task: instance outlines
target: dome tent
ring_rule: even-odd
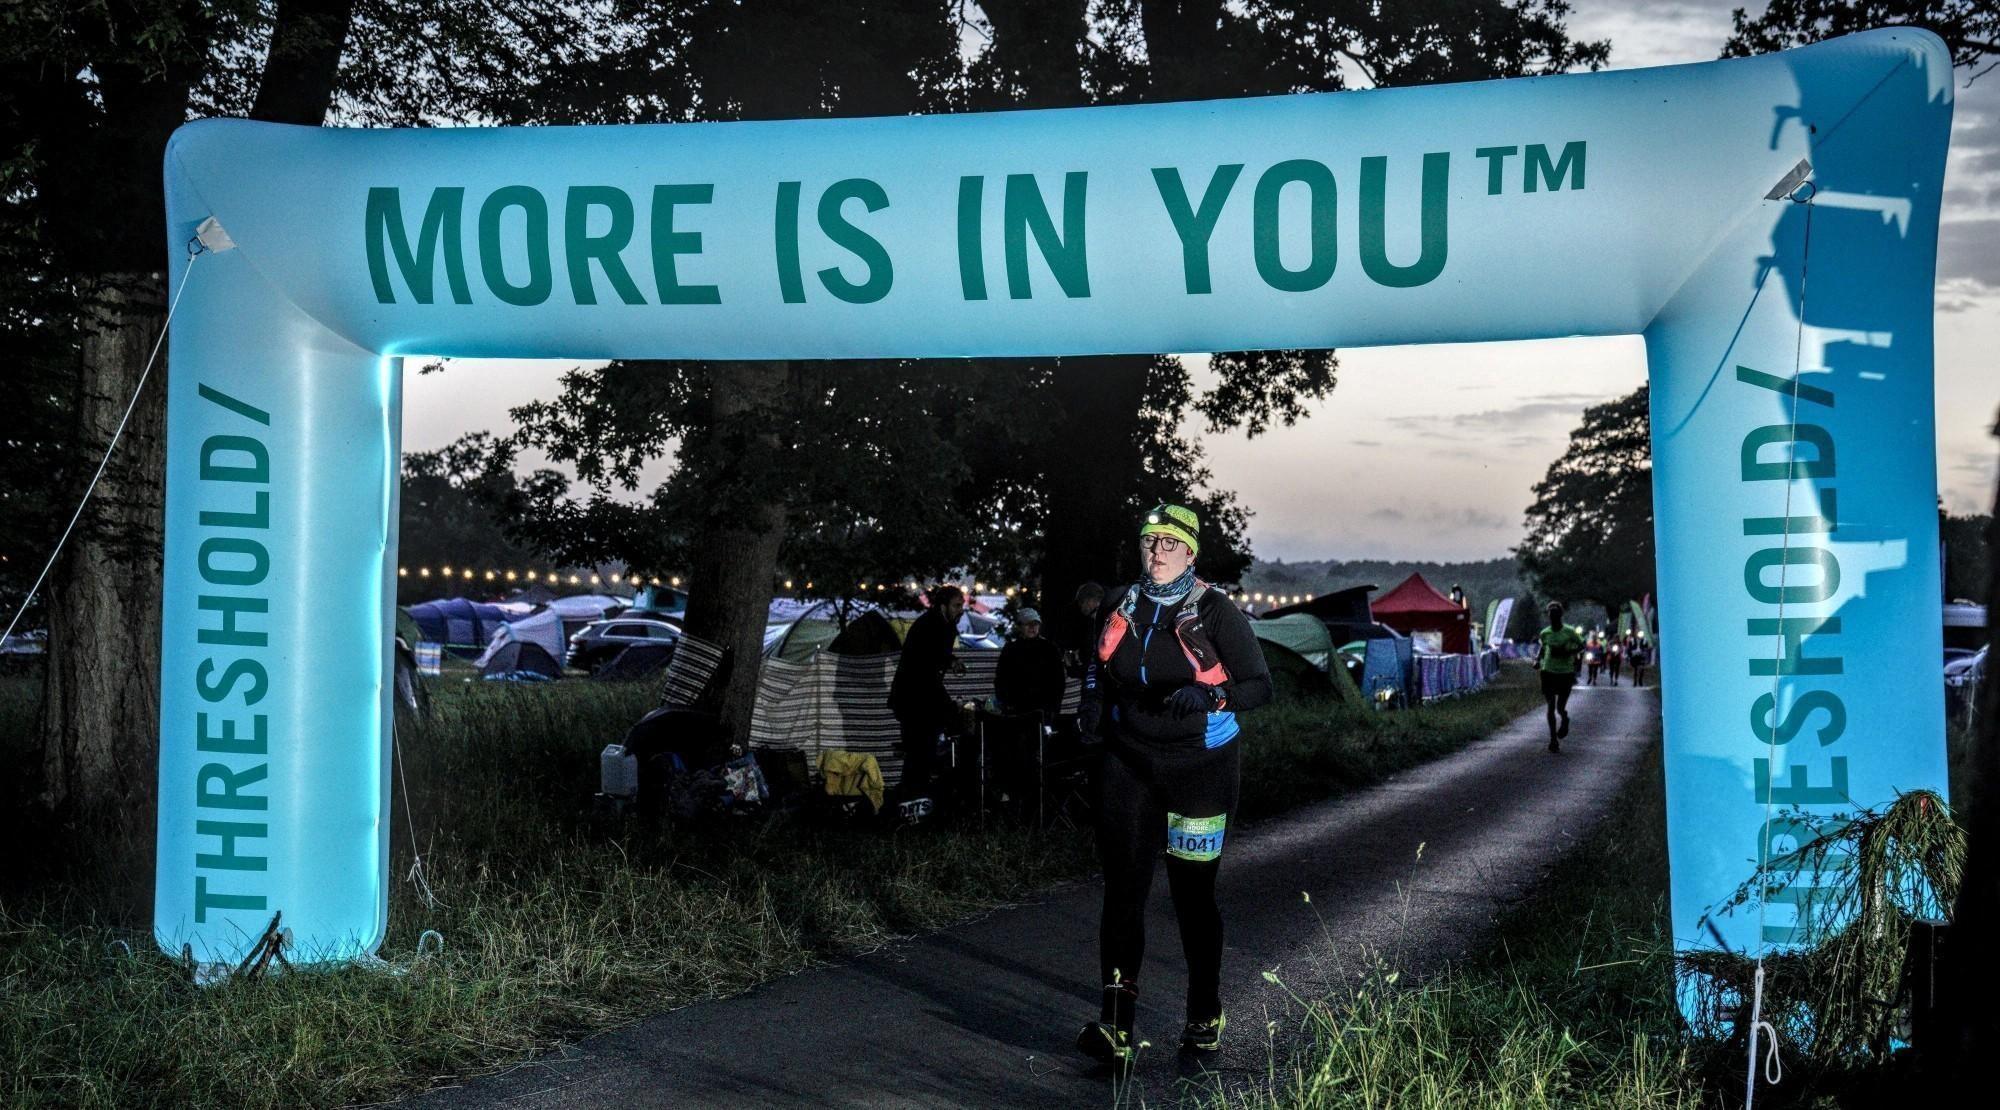
[[[511,617],[491,633],[484,650],[475,662],[482,668],[495,652],[507,644],[517,642],[533,643],[559,662],[567,658],[568,637],[589,624],[608,617],[625,607],[623,599],[606,595],[576,595],[552,599],[527,611]]]
[[[841,601],[827,600],[800,607],[794,602],[772,604],[773,621],[767,627],[764,642],[764,657],[804,663],[822,650],[842,655],[863,655],[899,652],[907,621],[892,620],[888,613],[872,602],[848,601],[846,621],[840,621]]]
[[[490,656],[481,668],[482,678],[487,681],[536,681],[555,680],[561,677],[561,668],[550,655],[535,643],[514,642],[505,645]]]
[[[649,676],[664,669],[671,659],[676,646],[669,643],[643,643],[626,647],[591,675],[592,679],[619,681],[628,681]]]
[[[1322,672],[1328,671],[1335,646],[1324,620],[1301,612],[1275,618],[1250,621],[1253,633],[1262,641],[1281,646],[1300,656]]]
[[[495,631],[484,652],[475,663],[483,668],[496,652],[511,643],[530,643],[539,647],[553,659],[563,659],[566,654],[566,639],[561,618],[555,609],[544,606],[521,618],[504,623]]]

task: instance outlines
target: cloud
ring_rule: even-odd
[[[1592,0],[1573,9],[1567,26],[1573,37],[1584,39],[1609,38],[1612,43],[1611,66],[1617,69],[1716,60],[1730,32],[1730,11],[1744,5],[1744,0]]]
[[[1419,507],[1401,508],[1393,506],[1380,506],[1365,513],[1365,519],[1390,523],[1414,521],[1435,527],[1489,531],[1514,528],[1517,522],[1514,518],[1473,505],[1446,505],[1430,500]]]
[[[2000,288],[2000,217],[1950,221],[1943,225],[1939,239],[1938,275],[1942,283],[1963,278],[1987,290]]]
[[[1934,294],[1934,303],[1937,313],[1955,314],[1973,311],[1991,311],[2000,307],[2000,302],[1994,298],[2000,291],[1971,279],[1960,277],[1939,282]]]
[[[1951,140],[1953,154],[1960,168],[1979,174],[2000,173],[2000,111],[1981,105],[1969,111],[1961,110],[1955,114]],[[1972,100],[1975,105],[1991,93],[1976,84],[1973,89],[1961,92],[1962,98]]]
[[[1445,429],[1491,432],[1494,428],[1559,418],[1570,419],[1580,416],[1583,409],[1589,405],[1602,403],[1608,398],[1596,393],[1556,393],[1531,396],[1510,407],[1468,412],[1390,417],[1388,423],[1413,431],[1425,431],[1442,438],[1464,438],[1449,434]]]

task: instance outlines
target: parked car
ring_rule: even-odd
[[[1977,651],[1987,643],[1987,607],[1959,599],[1943,606],[1943,642],[1945,647]]]
[[[1948,717],[1956,719],[1973,708],[1979,686],[1984,680],[1989,649],[1983,648],[1965,658],[1949,661],[1944,668],[1944,682]]]
[[[566,662],[568,666],[588,671],[614,658],[627,647],[636,644],[671,644],[677,642],[682,632],[678,623],[662,618],[615,618],[592,622],[570,636]]]
[[[1968,652],[1964,657],[1947,662],[1944,669],[1945,682],[1948,686],[1965,684],[1983,679],[1988,649],[1982,648],[1976,652]]]

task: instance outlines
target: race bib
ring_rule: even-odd
[[[1168,828],[1168,854],[1173,857],[1198,862],[1213,861],[1219,858],[1224,842],[1226,815],[1203,817],[1191,817],[1169,812],[1167,816]]]

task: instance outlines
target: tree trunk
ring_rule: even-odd
[[[162,351],[107,469],[56,567],[46,594],[50,637],[41,716],[43,799],[57,813],[115,849],[105,862],[130,876],[108,875],[140,896],[129,906],[143,916],[151,902],[152,838],[156,808],[167,365]],[[53,145],[70,156],[44,166],[42,188],[84,194],[67,212],[79,223],[60,234],[83,244],[73,270],[103,275],[75,386],[75,434],[81,473],[91,474],[136,387],[164,324],[165,275],[146,271],[159,260],[164,238],[160,159],[170,133],[185,120],[190,91],[205,69],[212,24],[192,19],[191,36],[165,65],[125,57],[108,43],[109,60],[94,66],[105,117],[89,141]],[[280,4],[256,109],[261,118],[317,124],[329,106],[354,0],[285,0]],[[138,22],[123,5],[115,5],[108,30],[113,39]]]
[[[723,646],[730,660],[720,703],[721,720],[733,739],[747,747],[761,667],[762,644],[786,520],[781,488],[767,478],[744,475],[767,467],[777,452],[776,419],[791,391],[796,367],[787,361],[714,363],[711,429],[698,448],[711,454],[702,472],[718,475],[717,495],[731,500],[714,515],[704,533],[694,538],[685,627],[688,633]],[[749,435],[734,431],[747,426]]]
[[[62,816],[113,834],[142,834],[153,826],[158,740],[161,557],[166,380],[164,356],[149,378],[112,458],[62,556],[45,602],[49,618],[50,644],[43,696],[44,798]],[[75,434],[81,474],[92,473],[136,387],[162,326],[165,283],[162,273],[108,278],[95,323],[82,349],[75,399]]]
[[[1139,7],[1147,61],[1148,99],[1154,101],[1196,100],[1222,95],[1241,95],[1242,89],[1217,88],[1236,75],[1219,73],[1230,61],[1220,31],[1224,20],[1230,18],[1221,0],[1141,0]]]
[[[1013,99],[1013,106],[1027,108],[1069,107],[1083,104],[1082,49],[1088,33],[1088,0],[983,0],[980,6],[993,31],[993,61]]]
[[[1081,618],[1072,602],[1077,588],[1088,579],[1113,588],[1137,571],[1137,522],[1132,515],[1133,500],[1145,500],[1139,413],[1143,406],[1149,356],[1108,356],[1060,359],[1055,368],[1051,388],[1062,413],[1051,437],[1044,497],[1047,510],[1041,578],[1041,603],[1052,634],[1066,635]]]
[[[1138,563],[1136,554],[1126,555],[1120,546],[1135,543],[1136,525],[1128,513],[1132,500],[1142,499],[1143,457],[1139,435],[1149,356],[1105,356],[1056,359],[1049,387],[1061,413],[1050,437],[1043,495],[1046,508],[1039,597],[1051,634],[1064,635],[1081,619],[1072,602],[1076,588],[1087,579],[1111,586]],[[1088,4],[1078,0],[991,0],[981,6],[993,28],[995,58],[1023,107],[1061,107],[1085,104],[1080,48],[1088,34]]]
[[[331,101],[342,50],[352,22],[355,0],[279,0],[267,61],[250,117],[262,121],[318,126],[323,123]]]

